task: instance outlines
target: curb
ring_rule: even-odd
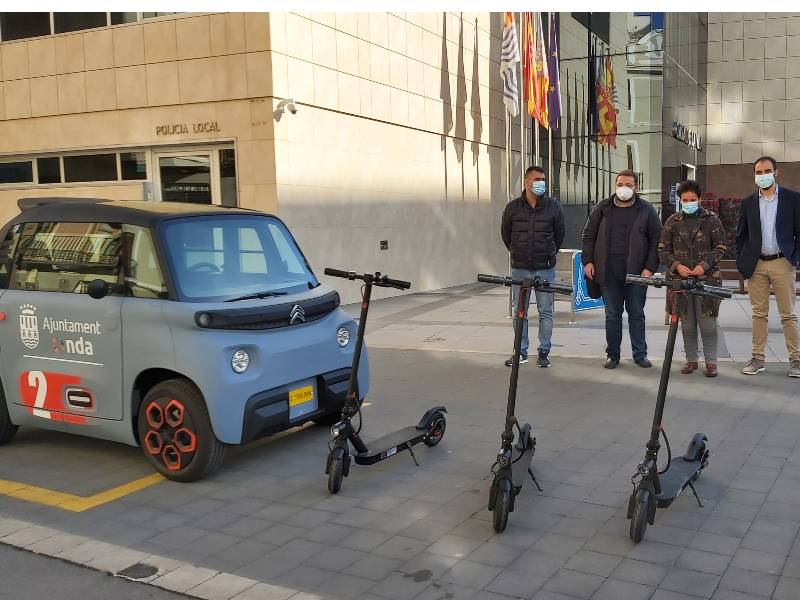
[[[158,555],[145,553],[38,525],[25,521],[0,516],[0,543],[37,554],[48,556],[128,580],[157,587],[190,597],[205,600],[324,600],[323,597],[289,588],[269,584],[232,574],[204,568]]]

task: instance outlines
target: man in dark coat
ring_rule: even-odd
[[[543,280],[555,281],[556,256],[563,242],[565,234],[565,225],[563,209],[558,201],[546,195],[547,189],[544,170],[537,166],[531,166],[526,171],[524,179],[524,189],[520,197],[508,203],[502,215],[501,232],[503,241],[511,256],[512,278],[537,277]],[[537,364],[541,367],[550,367],[549,356],[553,324],[554,299],[551,293],[536,292],[536,301],[539,317],[539,342]],[[528,324],[527,316],[524,322],[520,362],[525,363],[528,359]],[[519,286],[512,286],[514,307],[518,306]],[[511,366],[513,357],[505,361],[506,366]]]
[[[752,310],[752,358],[742,370],[743,374],[754,375],[765,370],[765,346],[767,341],[770,286],[774,291],[789,356],[790,368],[788,373],[789,377],[800,377],[800,345],[795,307],[796,294],[795,290],[796,268],[800,255],[800,194],[777,184],[778,169],[776,161],[772,157],[766,156],[757,160],[754,165],[755,179],[758,191],[745,198],[742,203],[736,238],[738,271],[748,280],[748,289]]]
[[[648,368],[652,366],[647,356],[644,307],[647,287],[633,284],[626,284],[626,274],[650,276],[657,270],[659,263],[657,253],[661,224],[655,208],[637,195],[638,175],[632,170],[622,170],[616,177],[616,193],[599,203],[593,210],[584,229],[582,247],[582,260],[586,277],[601,287],[605,308],[605,318],[607,349],[606,368],[613,369],[619,365],[622,339],[622,313],[624,308],[628,315],[629,329],[634,361],[641,367]]]

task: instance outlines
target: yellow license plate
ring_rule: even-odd
[[[314,399],[313,385],[306,386],[289,391],[289,407],[294,406],[308,402]]]

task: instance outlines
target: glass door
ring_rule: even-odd
[[[161,153],[155,154],[156,188],[159,200],[167,201],[190,202],[204,204],[220,204],[220,195],[218,170],[219,166],[211,151],[200,151],[198,152],[183,152]]]

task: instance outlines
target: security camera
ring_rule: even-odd
[[[283,113],[284,109],[288,110],[291,114],[295,114],[298,112],[298,108],[293,99],[291,98],[287,98],[280,100],[276,107],[275,112],[281,114]]]

